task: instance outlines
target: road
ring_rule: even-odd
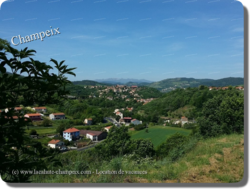
[[[105,120],[109,121],[118,127],[120,127],[121,126],[119,122],[117,122],[114,118],[110,117],[105,117]]]

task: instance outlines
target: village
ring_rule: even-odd
[[[84,126],[89,126],[88,129],[76,128],[78,126],[73,126],[64,130],[61,137],[59,133],[53,135],[49,134],[47,136],[43,136],[51,139],[46,146],[54,149],[58,149],[63,152],[70,150],[83,150],[89,147],[94,147],[96,143],[100,142],[106,139],[108,133],[112,127],[116,127],[127,126],[131,131],[135,130],[134,127],[139,125],[143,127],[140,128],[147,128],[149,123],[143,123],[143,120],[139,120],[132,117],[127,117],[123,115],[125,111],[129,112],[133,112],[134,108],[132,107],[123,107],[125,108],[114,109],[113,114],[108,117],[104,118],[105,123],[106,121],[106,126],[103,126],[101,130],[91,130],[91,126],[94,124],[92,118],[86,118],[82,121]],[[116,95],[122,98],[123,100],[130,101],[132,95],[132,99],[142,103],[144,105],[156,99],[156,98],[143,99],[136,93],[141,90],[141,87],[135,86],[130,87],[123,85],[117,85],[115,86],[85,86],[85,88],[98,89],[99,96],[97,97],[94,95],[90,95],[89,98],[106,98],[109,100],[113,100]],[[50,121],[66,120],[68,119],[64,112],[55,112],[48,114],[47,107],[15,107],[15,112],[24,114],[24,118],[28,118],[32,121],[33,125],[44,120],[52,120]],[[174,125],[178,125],[182,127],[186,124],[194,124],[197,122],[194,120],[188,120],[188,117],[183,116],[178,119],[174,119],[169,117],[160,117],[163,121],[163,126]],[[208,87],[209,91],[214,90],[228,90],[230,87]],[[29,136],[35,139],[41,138],[38,134],[34,134]],[[71,95],[66,97],[75,101],[76,97]],[[239,87],[235,87],[235,89],[240,90],[245,90],[240,85]],[[111,91],[113,92],[114,96],[107,96]],[[17,120],[19,116],[13,116],[12,119]],[[130,96],[130,98],[126,98],[129,96],[122,93],[128,93]],[[8,108],[1,111],[9,112]],[[69,143],[64,141],[69,141]]]

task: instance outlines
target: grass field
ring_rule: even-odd
[[[165,141],[170,136],[178,132],[178,133],[182,134],[187,135],[192,131],[190,130],[179,128],[163,126],[153,126],[148,128],[148,133],[145,132],[145,129],[140,131],[131,131],[131,139],[151,139],[152,142],[155,148]]]
[[[26,133],[28,133],[32,130],[34,130],[32,129],[36,130],[39,135],[52,134],[56,134],[56,128],[54,127],[29,127],[29,129],[26,129]]]

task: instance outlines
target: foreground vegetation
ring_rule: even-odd
[[[91,170],[94,172],[89,175],[44,175],[32,177],[33,182],[45,182],[60,183],[64,182],[75,183],[144,183],[226,183],[239,182],[243,178],[244,170],[244,135],[232,134],[230,135],[223,135],[218,137],[201,140],[184,156],[180,157],[177,161],[171,161],[168,157],[158,160],[150,157],[134,159],[135,154],[119,156],[108,161],[101,162],[98,158],[90,157],[90,154],[86,155],[86,153],[73,151],[63,155],[60,155],[60,159],[63,163],[63,170]],[[146,171],[147,174],[102,175],[96,174],[96,169],[101,170],[106,170],[141,171]]]

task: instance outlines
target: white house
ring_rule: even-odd
[[[62,141],[53,139],[54,140],[51,140],[48,144],[49,147],[54,148],[59,148],[64,145],[64,141],[63,143]]]
[[[65,119],[65,114],[63,113],[53,113],[49,115],[49,116],[51,120],[56,120]]]
[[[108,133],[109,131],[110,130],[112,126],[109,126],[104,128]]]
[[[85,124],[88,125],[92,125],[92,120],[93,122],[92,118],[86,118],[84,121]]]
[[[35,108],[31,108],[35,111],[41,113],[46,113],[47,110],[46,107],[33,107]]]
[[[188,118],[186,118],[185,116],[181,118],[181,122],[182,126],[187,123],[188,123]]]
[[[130,121],[132,122],[131,123],[135,125],[143,124],[141,123],[143,122],[136,119],[134,119]]]
[[[119,112],[119,109],[115,109],[114,113]]]
[[[80,131],[78,129],[74,128],[70,128],[64,131],[63,132],[63,137],[65,140],[69,140],[70,141],[78,139],[80,136]]]
[[[88,138],[92,140],[93,141],[98,141],[98,135],[93,133],[90,133],[90,132],[86,134],[86,138]]]
[[[123,114],[122,113],[118,111],[119,112],[114,113],[117,115],[115,116],[120,116],[122,120],[123,118]]]

